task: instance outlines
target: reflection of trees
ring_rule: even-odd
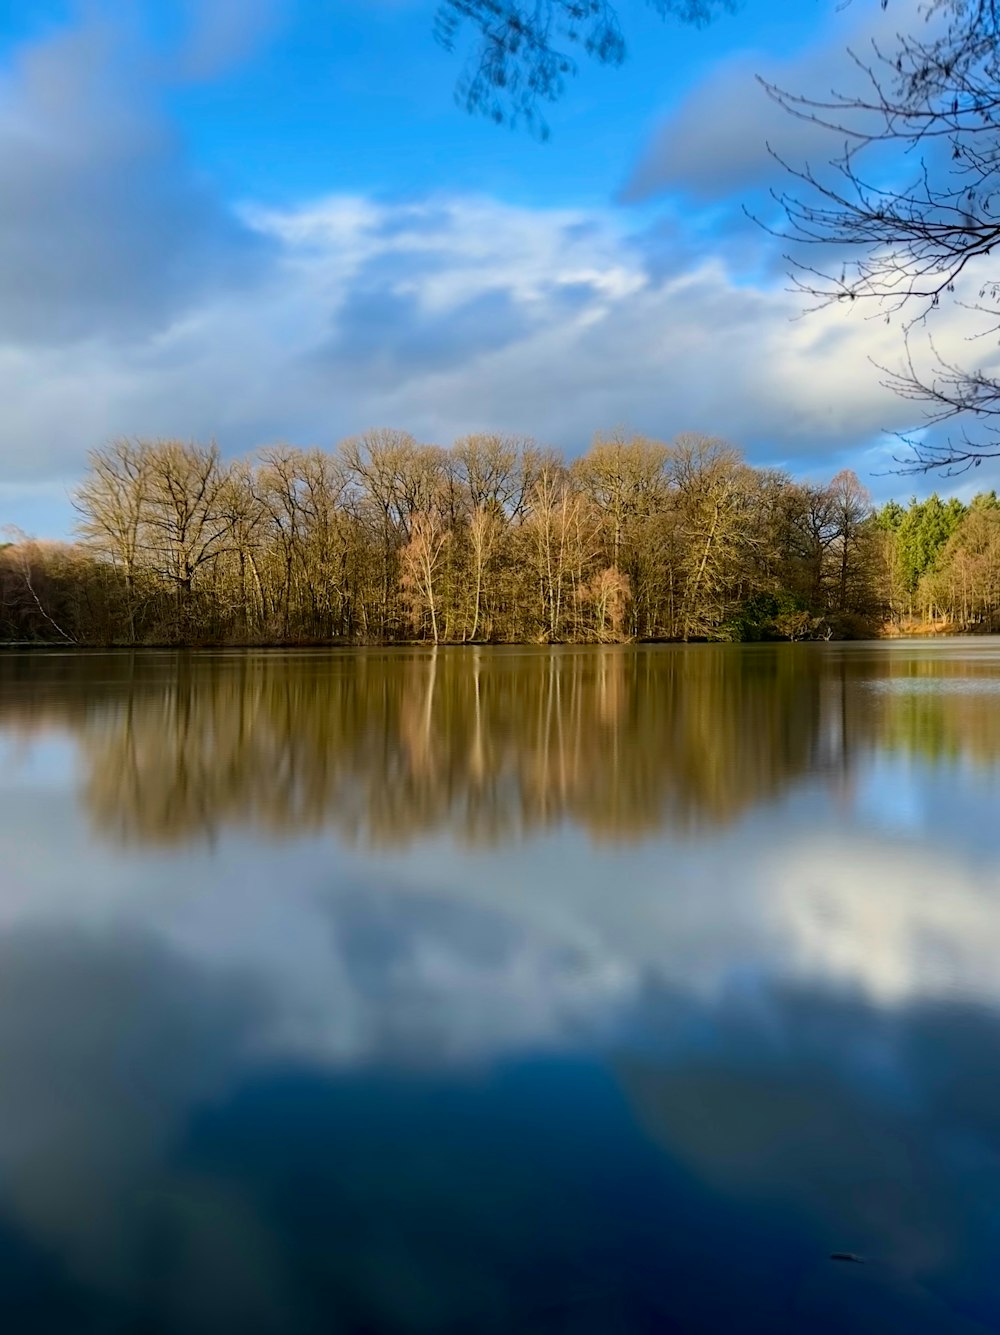
[[[9,729],[67,726],[78,735],[85,762],[84,799],[99,830],[118,839],[171,843],[239,824],[287,834],[330,827],[347,839],[389,844],[441,829],[484,844],[571,819],[597,838],[725,823],[810,770],[849,772],[859,743],[914,747],[931,754],[998,754],[1000,734],[993,696],[975,685],[983,672],[995,682],[993,665],[940,657],[918,661],[899,652],[795,646],[739,648],[710,646],[631,649],[378,651],[349,654],[179,654],[11,656],[0,661],[0,724]],[[944,689],[909,689],[911,676],[929,687],[945,678]]]
[[[893,674],[875,685],[879,698],[879,742],[891,750],[907,752],[934,763],[958,762],[986,766],[995,764],[1000,754],[1000,660],[991,658],[902,661]]]

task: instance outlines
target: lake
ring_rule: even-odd
[[[5,1331],[64,1335],[297,1335],[432,1332],[988,1332],[1000,1324],[1000,644],[996,639],[871,644],[203,653],[0,653],[0,1313]]]

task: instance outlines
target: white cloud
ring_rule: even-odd
[[[793,167],[807,162],[817,169],[843,149],[843,139],[807,119],[795,118],[764,91],[760,79],[790,94],[833,100],[871,93],[862,64],[875,62],[874,44],[891,50],[896,33],[925,23],[920,0],[896,0],[888,7],[867,3],[835,6],[808,45],[783,59],[757,50],[740,51],[720,59],[660,125],[634,167],[623,192],[632,201],[676,189],[702,202],[739,197],[758,187],[782,189],[787,183],[768,146]],[[848,117],[855,128],[861,123],[856,115]]]
[[[149,337],[184,310],[219,290],[248,280],[265,258],[254,252],[262,240],[226,209],[194,171],[157,106],[157,84],[126,34],[98,24],[65,30],[19,51],[11,68],[0,75],[0,169],[4,182],[4,204],[0,214],[0,350],[18,378],[43,371],[28,360],[28,349],[47,349],[101,339],[108,359],[126,343]]]
[[[555,832],[494,853],[467,851],[442,834],[400,854],[369,852],[362,859],[324,836],[271,846],[226,834],[212,848],[153,855],[95,844],[62,793],[70,771],[61,738],[20,739],[13,730],[0,750],[7,778],[0,841],[6,888],[0,908],[0,941],[51,930],[150,942],[200,973],[242,980],[269,1001],[253,1040],[262,1055],[305,1053],[339,1065],[368,1060],[387,1049],[439,1061],[490,1058],[499,1052],[563,1042],[573,1032],[601,1033],[653,983],[713,1008],[744,986],[777,993],[789,987],[859,997],[884,1010],[958,999],[1000,1010],[998,868],[991,856],[962,855],[953,841],[938,847],[914,828],[890,830],[857,823],[847,832],[833,814],[793,821],[777,807],[698,845],[663,837],[628,850],[625,880],[621,849],[594,846],[573,831]],[[56,814],[63,833],[57,849],[46,834]],[[358,930],[381,945],[375,953],[358,948]]]
[[[425,438],[446,441],[466,431],[490,427],[527,433],[574,450],[584,446],[593,431],[623,424],[661,436],[692,428],[730,436],[760,459],[786,459],[798,466],[819,466],[832,454],[868,443],[881,429],[912,426],[913,410],[882,388],[868,359],[895,364],[900,356],[899,330],[836,308],[799,321],[800,300],[768,277],[749,283],[716,252],[667,272],[655,268],[641,239],[628,234],[617,211],[522,209],[487,199],[448,198],[401,206],[337,196],[285,213],[245,211],[268,258],[255,282],[196,296],[132,343],[101,335],[68,344],[0,347],[0,388],[7,408],[0,429],[0,455],[7,478],[37,482],[77,470],[87,449],[116,434],[214,436],[232,452],[278,437],[324,443],[376,424],[403,425]],[[937,331],[941,346],[958,348],[963,331],[955,321]]]
[[[814,791],[769,808],[703,841],[665,837],[627,847],[595,846],[567,827],[493,852],[456,847],[446,832],[399,853],[358,856],[328,837],[309,836],[271,845],[228,830],[210,847],[114,850],[94,839],[77,798],[76,746],[58,726],[38,735],[20,733],[16,720],[0,733],[0,965],[0,1065],[9,1091],[0,1116],[0,1153],[6,1214],[67,1257],[75,1272],[112,1289],[129,1271],[128,1236],[149,1192],[171,1185],[171,1151],[191,1119],[277,1068],[354,1076],[390,1062],[445,1078],[511,1055],[569,1048],[628,1055],[633,1038],[658,1080],[732,1061],[735,1092],[764,1054],[783,1057],[783,1102],[799,1119],[835,1095],[834,1122],[847,1112],[877,1132],[887,1077],[927,1111],[945,1068],[943,1124],[968,1129],[966,1103],[955,1113],[956,1088],[978,1093],[1000,1006],[998,864],[988,837],[971,841],[946,810],[941,830],[915,818],[939,809],[939,796],[919,771],[911,776],[913,825],[893,835],[872,820],[866,788],[848,824]],[[685,1120],[682,1086],[660,1105],[653,1087],[629,1081],[627,1058],[615,1068],[649,1129],[726,1190],[800,1190],[803,1171],[815,1173],[825,1202],[831,1152],[879,1163],[885,1141],[818,1135],[781,1176],[753,1138],[730,1137],[717,1090],[714,1117]],[[983,775],[949,773],[949,796],[973,824],[984,803]],[[861,775],[881,790],[905,788],[905,761]],[[776,1117],[772,1154],[788,1161],[787,1121]],[[873,1119],[856,1112],[859,1087],[876,1105]]]
[[[395,425],[442,443],[473,429],[508,429],[577,452],[596,431],[621,425],[664,437],[689,428],[728,436],[757,459],[819,474],[853,459],[864,473],[881,430],[913,427],[914,411],[882,388],[870,361],[899,364],[899,331],[837,308],[804,320],[765,236],[720,232],[716,215],[674,209],[668,230],[637,232],[621,208],[521,208],[487,197],[449,196],[394,203],[344,193],[268,211],[249,201],[233,209],[192,169],[159,104],[169,76],[150,63],[138,36],[97,24],[59,32],[22,50],[0,86],[0,164],[13,204],[0,220],[0,461],[3,519],[55,537],[67,523],[64,499],[44,519],[43,490],[73,482],[89,449],[116,435],[214,437],[232,454],[278,438],[322,444],[375,425]],[[244,29],[237,8],[220,9],[220,28],[196,29],[212,49],[250,40],[271,11],[260,2]],[[719,134],[732,128],[732,108],[720,106],[683,148],[693,163],[713,161]],[[963,320],[941,311],[936,332],[942,350],[962,352]],[[758,145],[762,128],[740,115]]]

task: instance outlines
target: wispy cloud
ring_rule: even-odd
[[[113,341],[146,336],[168,323],[178,310],[227,284],[251,276],[246,262],[260,241],[199,179],[157,108],[142,68],[119,34],[98,25],[66,30],[25,49],[0,85],[0,169],[4,182],[4,204],[0,214],[0,339],[7,346],[51,345],[98,337]]]
[[[525,432],[574,451],[585,446],[593,431],[621,424],[665,437],[692,428],[728,435],[758,459],[814,468],[833,454],[871,444],[882,428],[911,426],[913,410],[883,389],[869,358],[894,365],[900,355],[899,330],[837,308],[798,320],[801,304],[780,278],[749,282],[712,253],[673,269],[649,257],[643,238],[628,234],[617,213],[517,208],[486,199],[437,199],[398,207],[353,197],[332,197],[299,210],[244,215],[261,243],[255,282],[187,292],[184,302],[126,345],[115,328],[75,345],[0,349],[0,383],[9,409],[0,428],[0,449],[8,472],[32,479],[77,468],[85,449],[116,433],[217,436],[228,449],[242,450],[278,436],[323,443],[379,423],[403,424],[426,438],[446,442],[462,432],[488,427]],[[945,328],[942,342],[960,339],[962,330]]]

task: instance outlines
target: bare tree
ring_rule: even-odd
[[[429,616],[434,644],[440,641],[438,579],[444,551],[452,536],[439,510],[431,509],[413,515],[411,523],[411,538],[402,551],[401,581],[405,596],[409,604],[414,628],[419,630],[426,612]]]
[[[666,445],[640,437],[625,438],[620,432],[608,437],[597,435],[590,450],[573,464],[573,473],[583,491],[603,515],[609,528],[610,564],[615,567],[622,563],[623,550],[637,521],[646,521],[662,502],[665,489],[664,468],[668,454]]]
[[[4,563],[8,570],[15,574],[22,601],[34,613],[41,617],[44,623],[63,641],[72,644],[77,642],[74,636],[69,633],[50,611],[47,599],[43,598],[37,585],[38,572],[44,572],[45,552],[43,545],[30,538],[14,526],[7,526],[4,533],[12,540],[4,545]],[[56,544],[47,544],[50,555],[56,548]]]
[[[831,611],[861,618],[877,604],[869,559],[867,501],[854,478],[844,474],[827,487],[802,488],[780,474],[752,469],[732,447],[707,437],[683,436],[668,447],[640,439],[601,438],[585,458],[569,466],[557,453],[492,437],[466,438],[449,451],[418,444],[402,433],[380,432],[331,452],[275,446],[223,464],[216,447],[167,441],[117,443],[95,454],[77,497],[84,542],[67,547],[22,542],[0,551],[0,638],[108,643],[387,642],[414,634],[435,641],[608,641],[635,638],[749,638],[784,633],[775,617],[780,606],[807,613],[803,625]]]
[[[630,591],[628,579],[614,566],[599,571],[580,591],[580,600],[589,606],[592,614],[592,634],[598,642],[617,642],[624,638],[624,626]]]
[[[868,539],[874,536],[871,522],[873,511],[870,494],[851,470],[842,470],[832,480],[829,487],[832,516],[836,531],[837,569],[836,577],[837,597],[837,610],[843,613],[857,600],[849,598],[851,584],[858,579],[858,563],[871,545]]]
[[[962,363],[938,353],[929,318],[938,309],[957,306],[981,318],[980,330],[990,342],[1000,326],[1000,280],[982,266],[1000,239],[1000,8],[996,0],[923,0],[920,26],[848,56],[862,80],[862,91],[818,97],[786,90],[764,81],[764,87],[790,114],[832,132],[841,149],[821,170],[780,160],[796,183],[776,196],[787,218],[786,236],[794,243],[793,272],[800,290],[821,302],[858,303],[901,326],[903,357],[900,370],[882,368],[886,384],[905,398],[924,405],[924,428],[958,421],[960,434],[942,442],[905,439],[910,453],[897,461],[902,471],[962,470],[1000,452],[1000,380],[991,369],[992,358]],[[927,367],[917,346],[917,332],[927,335]],[[837,258],[806,261],[808,246]]]
[[[232,550],[234,522],[230,478],[215,444],[205,446],[175,441],[161,441],[147,445],[148,502],[143,521],[144,540],[152,569],[174,586],[180,628],[185,631],[191,614],[191,599],[196,579],[212,566],[225,552]]]
[[[469,518],[468,533],[472,570],[472,620],[466,638],[474,642],[478,634],[482,610],[483,588],[487,570],[499,544],[501,536],[500,522],[495,512],[485,505],[478,505]]]
[[[348,478],[357,495],[360,515],[370,526],[374,545],[380,554],[381,574],[381,606],[379,610],[377,633],[379,637],[392,633],[398,616],[399,552],[410,540],[413,517],[429,510],[437,503],[445,477],[443,452],[434,447],[419,444],[410,433],[391,429],[378,429],[341,443],[340,457]]]
[[[136,617],[138,609],[137,578],[141,557],[142,529],[149,493],[149,450],[142,442],[119,439],[102,449],[92,451],[88,458],[90,471],[76,491],[74,504],[80,516],[79,530],[86,543],[105,554],[122,577],[129,643],[137,639]]]
[[[453,467],[468,505],[473,509],[483,507],[491,510],[504,519],[519,517],[524,508],[526,495],[534,479],[537,449],[531,440],[492,434],[477,434],[457,440],[452,450]]]
[[[274,603],[276,613],[281,622],[284,636],[288,637],[293,611],[292,603],[296,582],[296,566],[301,557],[305,524],[302,495],[303,454],[301,450],[288,446],[277,446],[262,451],[253,482],[255,497],[263,512],[270,549],[278,555],[276,575],[279,585]]]
[[[573,490],[568,472],[564,466],[544,467],[534,486],[530,499],[530,506],[523,529],[529,566],[536,585],[542,638],[552,642],[573,638],[573,594],[582,588],[582,573],[596,528],[584,497]]]
[[[724,441],[691,433],[680,436],[673,444],[667,466],[680,540],[675,559],[680,584],[678,633],[683,640],[704,636],[721,622],[738,589],[747,544],[756,544],[755,528],[747,522],[747,509],[753,495],[752,473],[738,452]]]

